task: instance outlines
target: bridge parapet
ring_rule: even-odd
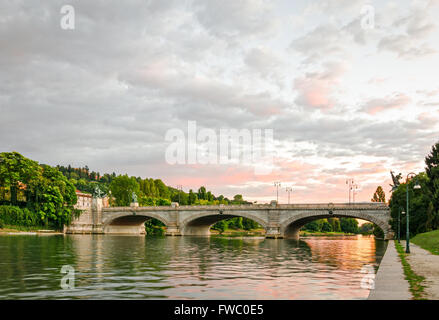
[[[268,204],[237,205],[204,205],[192,206],[188,205],[180,206],[155,206],[133,207],[114,207],[104,208],[102,212],[131,212],[154,211],[208,211],[231,210],[332,210],[387,210],[390,208],[384,203],[374,203],[355,203],[351,204],[345,203],[335,203],[299,204],[279,204],[275,206]]]

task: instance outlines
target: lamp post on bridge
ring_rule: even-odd
[[[354,180],[350,178],[346,180],[346,184],[348,185],[349,199],[349,204],[351,204],[351,193],[352,187],[354,184]]]
[[[281,183],[279,182],[274,182],[274,186],[276,187],[277,200],[276,201],[278,205],[278,190],[281,185]]]
[[[412,172],[407,175],[406,184],[406,207],[407,205],[406,212],[406,253],[410,253],[410,248],[409,244],[410,240],[409,227],[409,194],[408,189],[409,191],[409,185],[408,187],[410,176],[414,176],[416,180],[413,189],[418,190],[416,189],[421,189],[421,187],[419,183],[419,179],[417,177],[415,173]]]
[[[178,195],[178,201],[179,205],[181,204],[180,199],[182,189],[182,185],[177,185]]]
[[[292,187],[286,187],[286,191],[288,194],[288,204],[290,204],[290,195],[292,191]]]
[[[352,188],[351,191],[352,189],[353,203],[355,203],[355,196],[359,187],[357,184],[353,184],[351,188]]]

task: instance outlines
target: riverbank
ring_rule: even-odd
[[[353,233],[335,232],[314,232],[304,231],[300,231],[299,235],[302,237],[306,237],[308,236],[312,237],[325,236],[354,236],[358,235]]]
[[[219,237],[258,237],[265,236],[265,231],[264,229],[242,230],[244,229],[228,229],[221,233],[217,230],[215,230],[211,229],[210,231],[212,236]]]
[[[385,254],[379,266],[378,271],[375,277],[374,289],[371,289],[368,299],[371,300],[411,300],[412,296],[410,292],[410,287],[408,282],[405,278],[404,271],[396,249],[394,241],[390,240],[388,244]]]
[[[63,233],[56,230],[48,229],[41,229],[41,227],[30,227],[14,226],[6,225],[2,228],[0,228],[0,234],[63,234]]]
[[[265,230],[263,229],[244,230],[240,229],[228,229],[222,233],[219,233],[219,231],[210,229],[210,231],[212,236],[225,237],[258,237],[265,236]],[[337,237],[338,236],[355,236],[358,234],[339,232],[318,232],[300,231],[300,237],[316,237],[320,236],[324,237],[331,236]]]

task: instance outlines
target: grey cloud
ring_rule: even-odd
[[[201,24],[214,35],[218,37],[226,40],[233,44],[241,38],[268,36],[274,32],[279,24],[273,12],[272,3],[262,0],[237,0],[213,1],[195,0],[194,3],[197,10],[196,15]]]

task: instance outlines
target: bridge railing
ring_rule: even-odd
[[[258,204],[236,205],[198,205],[192,206],[188,205],[180,206],[156,206],[134,207],[113,207],[103,208],[103,212],[126,211],[195,211],[204,210],[208,211],[215,210],[286,210],[299,210],[301,209],[308,210],[312,209],[317,210],[387,210],[389,207],[384,203],[378,203],[369,202],[365,203],[326,203],[304,204],[279,204],[275,205],[271,204]]]

